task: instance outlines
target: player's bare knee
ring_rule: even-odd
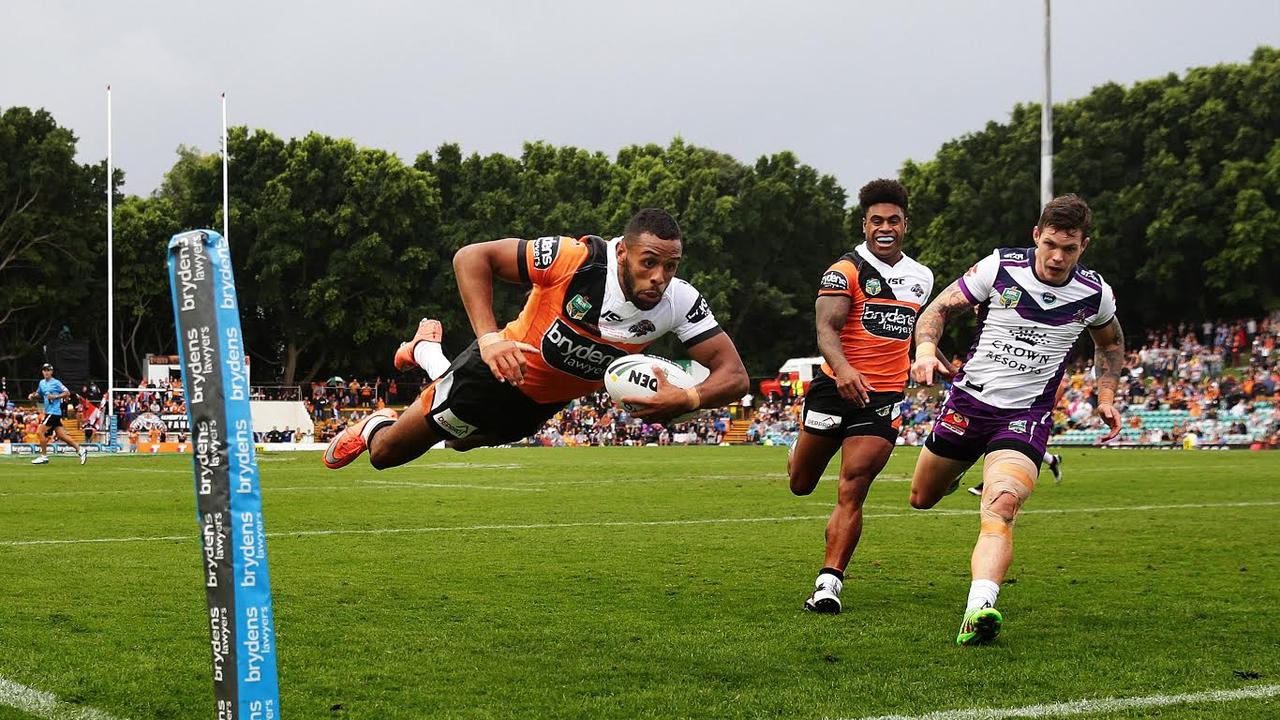
[[[866,496],[867,488],[872,478],[864,476],[846,476],[842,475],[838,489],[837,498],[837,504],[843,507],[860,509]]]
[[[818,478],[813,472],[806,469],[796,468],[789,468],[789,479],[790,489],[793,494],[797,496],[806,496],[812,493],[818,484]]]
[[[933,495],[925,493],[921,490],[914,488],[911,490],[910,503],[914,509],[923,510],[931,509],[939,502],[940,496]]]

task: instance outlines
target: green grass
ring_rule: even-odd
[[[952,647],[968,587],[968,557],[977,532],[976,498],[959,491],[938,507],[953,514],[912,511],[906,503],[915,451],[898,450],[868,499],[865,532],[849,569],[842,616],[815,616],[799,610],[821,563],[823,528],[836,489],[830,473],[810,498],[788,492],[782,448],[502,449],[432,453],[408,467],[378,473],[362,460],[338,473],[322,469],[318,454],[265,455],[261,464],[277,627],[284,718],[492,718],[849,717],[1227,689],[1280,681],[1280,453],[1066,450],[1065,482],[1055,487],[1046,471],[1026,510],[1018,522],[1015,563],[999,602],[1007,620],[998,644],[985,648]],[[212,698],[190,460],[176,455],[94,459],[85,467],[62,455],[43,468],[0,458],[0,676],[127,718],[209,718]],[[1139,710],[1089,717],[1272,718],[1280,714],[1274,699]],[[14,541],[176,536],[186,540],[15,546]],[[665,521],[775,518],[763,521],[674,524]],[[1234,507],[1147,507],[1224,503],[1250,503]],[[1238,680],[1233,671],[1260,673],[1259,680]],[[0,720],[28,716],[0,708]],[[340,531],[331,535],[289,535],[312,530]]]

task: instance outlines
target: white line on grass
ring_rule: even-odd
[[[548,529],[552,529],[705,525],[826,520],[828,515],[790,515],[784,516],[635,521],[592,521],[560,523],[499,524],[462,526],[432,526],[408,528],[381,528],[289,531],[267,533],[267,537],[302,537],[348,535],[369,535]],[[1019,514],[1083,514],[1088,513],[1241,507],[1267,507],[1280,505],[1280,501],[1152,505],[1026,510]],[[0,547],[9,547],[127,542],[172,541],[196,539],[194,535],[134,537],[0,541]],[[864,514],[864,518],[875,518],[976,516],[977,510],[931,510]]]
[[[53,694],[35,689],[15,682],[0,675],[0,706],[7,706],[49,720],[118,720],[115,716],[93,708],[59,701]]]
[[[443,483],[429,483],[405,481],[360,480],[361,483],[378,486],[427,488],[431,489],[446,488],[457,488],[483,490],[521,492],[546,492],[542,488],[465,484]]]
[[[1219,690],[1173,695],[1157,695],[1138,697],[1089,699],[1047,704],[1040,704],[1014,708],[979,708],[936,711],[921,715],[882,715],[860,720],[998,720],[1006,718],[1041,718],[1123,711],[1128,709],[1210,702],[1227,702],[1241,700],[1264,699],[1280,695],[1280,685],[1258,685],[1231,690]]]

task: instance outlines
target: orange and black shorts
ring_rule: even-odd
[[[515,442],[535,434],[545,422],[562,409],[566,403],[538,403],[526,396],[516,387],[496,379],[481,357],[477,342],[473,343],[456,357],[446,372],[421,393],[420,399],[428,424],[444,439],[460,439],[474,436],[483,438],[489,446]]]
[[[842,439],[857,436],[874,436],[883,437],[891,443],[896,442],[901,424],[901,405],[904,395],[898,392],[870,392],[868,405],[859,406],[841,396],[833,379],[824,372],[816,373],[805,396],[802,429],[807,432],[822,436]]]

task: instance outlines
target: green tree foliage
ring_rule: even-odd
[[[75,137],[68,129],[59,127],[47,111],[13,106],[0,113],[0,361],[17,359],[34,352],[65,324],[82,337],[87,329],[74,310],[93,288],[85,279],[95,258],[89,239],[101,236],[101,225],[94,226],[106,213],[95,206],[105,204],[105,168],[99,168],[101,176],[95,180],[95,168],[75,163]]]
[[[231,243],[255,382],[297,382],[335,374],[388,374],[390,353],[424,315],[443,319],[449,352],[458,352],[472,337],[450,262],[464,244],[506,237],[618,235],[630,215],[642,207],[663,207],[676,215],[687,233],[681,275],[702,291],[756,375],[770,374],[786,357],[814,353],[813,309],[817,280],[827,265],[862,239],[859,208],[846,212],[846,189],[786,151],[747,162],[681,141],[625,147],[616,156],[531,141],[518,156],[467,154],[456,144],[444,144],[406,164],[393,154],[317,134],[285,140],[263,130],[231,129]],[[1103,273],[1116,289],[1124,322],[1132,331],[1173,321],[1242,316],[1280,306],[1280,51],[1261,48],[1248,64],[1203,68],[1123,87],[1112,83],[1056,108],[1056,188],[1082,194],[1096,210],[1096,225],[1085,262]],[[71,316],[74,331],[102,342],[105,245],[101,240],[106,167],[75,164],[75,138],[44,112],[11,107],[0,121],[0,358],[26,355],[55,329],[41,307],[83,305],[85,311]],[[1028,244],[1039,206],[1039,107],[1021,104],[1008,120],[944,144],[932,160],[905,163],[901,176],[911,192],[911,231],[906,250],[934,269],[941,287],[995,247]],[[173,167],[152,197],[122,200],[116,213],[117,318],[121,372],[136,376],[146,352],[172,352],[173,338],[163,251],[168,237],[180,229],[222,226],[220,157],[182,146]],[[524,288],[500,285],[494,299],[499,320],[513,319],[524,301]],[[679,346],[668,340],[653,351],[679,356]]]
[[[1136,329],[1173,322],[1245,316],[1280,306],[1280,136],[1280,51],[1260,47],[1247,65],[1219,65],[1139,83],[1128,89],[1107,83],[1081,99],[1055,107],[1055,190],[1083,195],[1095,210],[1095,229],[1083,262],[1103,273],[1116,290],[1123,319]],[[947,283],[993,247],[1030,244],[1030,231],[1038,216],[1039,106],[1017,106],[1008,123],[991,123],[983,130],[945,144],[932,161],[906,164],[901,175],[911,192],[913,232],[920,259],[934,268],[940,283]]]

